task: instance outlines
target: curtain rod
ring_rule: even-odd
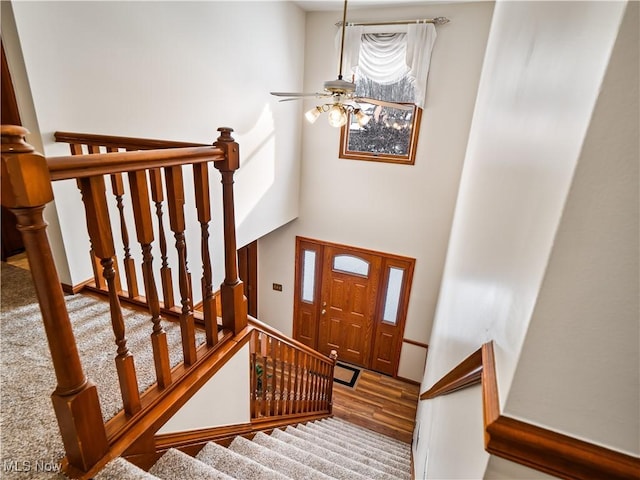
[[[397,25],[430,23],[437,25],[443,25],[450,22],[449,18],[443,17],[434,17],[436,18],[431,18],[411,20],[386,21],[384,22],[347,22],[346,25],[349,26],[372,26],[393,25]],[[341,21],[334,24],[339,27],[343,26]]]

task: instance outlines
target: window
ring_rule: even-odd
[[[352,274],[367,277],[369,274],[369,262],[358,257],[345,254],[336,255],[333,260],[333,270],[339,272]]]
[[[409,164],[414,164],[420,123],[426,88],[426,83],[431,53],[436,35],[434,25],[412,25],[400,27],[403,31],[389,32],[365,31],[364,27],[349,26],[345,37],[346,71],[353,73],[356,85],[355,97],[390,102],[406,106],[406,108],[398,108],[362,101],[358,102],[362,110],[369,118],[366,123],[360,122],[350,113],[347,124],[341,130],[339,158]]]
[[[302,281],[301,296],[302,301],[310,303],[314,303],[315,281],[316,274],[315,270],[316,264],[316,252],[312,250],[304,250],[303,255]]]

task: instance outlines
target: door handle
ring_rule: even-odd
[[[324,309],[322,309],[321,314],[321,315],[325,315],[326,314],[326,310]]]

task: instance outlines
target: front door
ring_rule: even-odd
[[[322,290],[322,306],[320,322],[318,349],[321,353],[328,354],[333,350],[338,351],[338,358],[349,363],[368,367],[374,328],[373,317],[375,313],[380,272],[380,257],[359,252],[357,254],[345,248],[327,246],[324,250]]]
[[[326,354],[336,349],[340,360],[391,375],[396,375],[399,361],[414,263],[414,259],[341,245],[301,238],[296,239],[296,256],[293,337],[312,348]]]

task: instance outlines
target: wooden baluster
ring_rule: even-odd
[[[284,411],[285,414],[291,414],[291,402],[292,404],[291,395],[291,387],[292,389],[291,375],[293,367],[293,357],[292,353],[294,348],[287,346],[285,352],[285,361],[287,365],[287,394],[285,398]]]
[[[45,205],[54,199],[46,160],[24,141],[24,136],[29,133],[25,128],[14,126],[1,126],[1,189],[2,205],[10,209],[17,216],[17,228],[21,233],[30,265],[38,267],[30,270],[39,303],[56,379],[57,385],[51,397],[67,457],[71,466],[86,471],[108,452],[108,447],[96,386],[86,377],[81,364],[51,248],[48,241],[43,213]]]
[[[277,339],[271,336],[271,348],[270,355],[272,363],[271,369],[272,375],[270,380],[272,396],[271,395],[272,401],[270,407],[270,415],[272,416],[276,415],[276,404],[277,382],[277,373],[276,369],[277,357]]]
[[[195,333],[195,326],[192,309],[190,279],[187,264],[187,256],[185,238],[185,226],[184,208],[185,198],[183,185],[182,166],[165,168],[165,177],[167,189],[167,198],[169,211],[170,227],[173,232],[176,241],[175,246],[178,257],[178,264],[179,286],[182,306],[180,320],[184,361],[185,365],[192,365],[196,360]]]
[[[295,413],[301,413],[302,397],[302,384],[303,368],[302,370],[303,354],[296,350],[295,354],[296,376],[296,391],[295,396],[296,400],[295,405]]]
[[[220,135],[214,145],[224,151],[226,157],[224,161],[215,162],[214,166],[221,172],[223,189],[223,214],[225,261],[225,279],[221,286],[222,316],[223,327],[231,330],[236,334],[247,326],[247,301],[244,295],[244,287],[238,276],[234,207],[233,178],[234,173],[239,167],[239,147],[230,134],[234,130],[230,128],[219,128]]]
[[[328,405],[329,413],[332,413],[332,400],[333,396],[334,370],[337,362],[338,356],[337,350],[331,350],[330,354],[329,356],[332,362],[330,369],[329,376],[328,400]]]
[[[317,411],[318,396],[319,386],[319,370],[318,366],[319,362],[317,358],[312,357],[313,372],[312,383],[311,408],[312,411]]]
[[[136,225],[137,239],[141,246],[143,259],[142,264],[143,279],[148,308],[152,318],[153,329],[151,336],[154,360],[158,386],[161,390],[171,384],[171,374],[166,333],[161,324],[159,299],[154,276],[153,267],[152,244],[154,237],[152,223],[148,188],[146,176],[144,171],[135,171],[128,174],[131,192],[133,212]]]
[[[149,171],[149,177],[151,188],[152,199],[155,205],[158,224],[161,259],[162,264],[160,269],[161,283],[163,295],[163,303],[165,308],[170,309],[175,305],[174,298],[172,276],[172,271],[168,264],[167,247],[166,236],[164,228],[162,205],[164,197],[162,182],[162,175],[160,169],[153,169]]]
[[[209,222],[211,221],[210,192],[209,186],[208,163],[193,164],[194,179],[196,202],[196,207],[198,214],[198,220],[201,226],[201,254],[203,266],[203,275],[201,281],[202,288],[203,308],[207,345],[212,346],[218,342],[217,315],[213,287],[212,269],[209,245]]]
[[[327,396],[329,385],[329,364],[323,362],[323,378],[322,401],[322,409],[325,410],[328,408],[327,401],[328,396]]]
[[[123,259],[128,295],[129,298],[135,298],[139,296],[137,277],[135,267],[135,263],[130,253],[129,237],[127,225],[125,220],[123,198],[125,193],[123,179],[121,172],[111,175],[112,192],[116,199],[117,206],[119,213],[122,240],[124,249],[124,261]]]
[[[250,390],[249,394],[250,398],[250,417],[251,419],[255,418],[255,408],[256,400],[257,384],[257,380],[256,369],[257,365],[256,340],[257,332],[258,331],[254,330],[251,335],[249,342],[250,356]]]
[[[268,391],[269,387],[268,376],[268,365],[269,357],[268,359],[269,345],[269,338],[267,334],[263,333],[261,337],[261,350],[263,361],[263,377],[262,388],[263,392],[262,399],[262,416],[268,416],[269,414]]]
[[[115,338],[115,342],[118,347],[115,360],[125,413],[131,415],[140,410],[141,406],[133,357],[126,345],[125,327],[115,279],[116,273],[113,259],[115,251],[106,197],[105,181],[103,176],[82,178],[78,180],[84,202],[88,232],[93,250],[100,259],[109,294],[111,320]]]
[[[252,418],[259,418],[261,410],[262,382],[262,371],[263,373],[262,360],[260,346],[260,337],[261,333],[259,331],[255,331],[253,341],[256,361],[255,376],[256,380],[252,394],[254,399],[254,403],[252,411]]]
[[[104,277],[101,274],[101,267],[100,260],[91,248],[89,254],[92,267],[94,280],[96,287],[102,290],[106,291],[107,288]],[[70,150],[72,155],[81,155],[84,153],[82,144],[70,144]],[[78,188],[80,188],[80,184],[77,181]],[[90,149],[88,153],[91,153]]]
[[[303,354],[302,359],[302,380],[301,403],[301,413],[305,413],[308,411],[307,406],[308,400],[307,396],[308,390],[308,377],[307,360],[308,358],[306,354]]]
[[[279,416],[283,414],[285,410],[286,400],[285,378],[286,360],[286,347],[283,342],[279,341],[279,351],[280,373],[280,399],[278,411]]]

